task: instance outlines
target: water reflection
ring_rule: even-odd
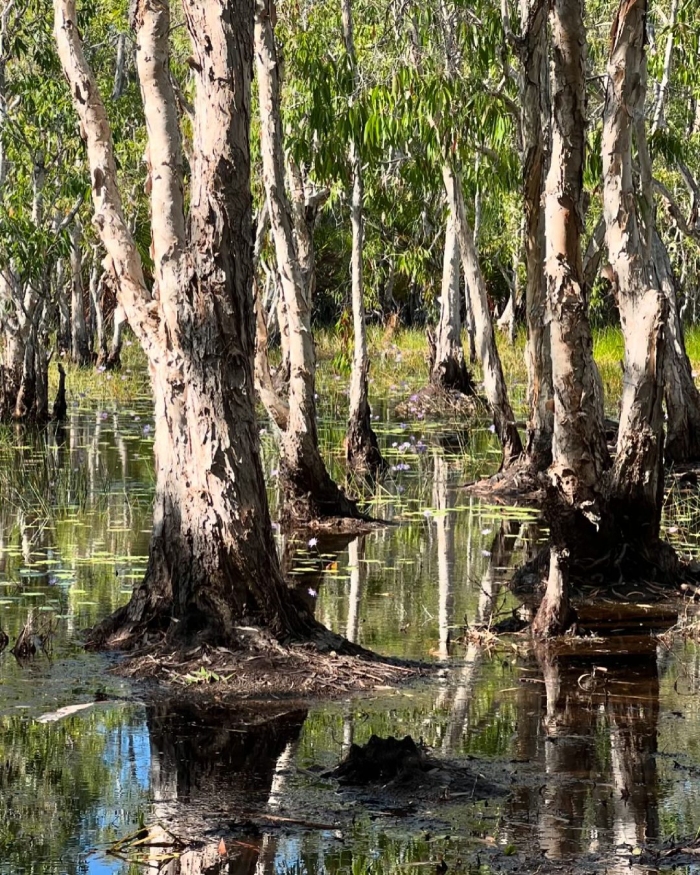
[[[294,757],[295,744],[306,715],[306,711],[294,711],[269,719],[227,710],[186,707],[170,702],[147,708],[146,716],[151,748],[151,790],[154,800],[152,815],[155,824],[149,835],[150,855],[148,862],[157,866],[162,859],[164,848],[173,847],[173,837],[196,844],[158,868],[163,875],[199,875],[206,872],[229,873],[256,872],[265,860],[274,860],[274,843],[270,838],[257,843],[250,821],[258,815],[274,814],[287,792],[286,785]]]
[[[134,833],[141,821],[198,841],[179,859],[168,859],[160,868],[166,873],[324,871],[394,871],[398,865],[435,863],[442,852],[453,869],[458,858],[473,862],[483,841],[518,850],[536,845],[559,866],[584,853],[629,872],[623,853],[675,831],[692,831],[700,818],[700,798],[690,777],[699,756],[700,698],[683,694],[697,690],[700,661],[691,643],[656,662],[656,642],[648,637],[646,652],[625,660],[561,655],[537,661],[520,638],[487,652],[463,633],[508,618],[519,605],[504,584],[540,536],[526,510],[489,507],[459,488],[466,478],[462,442],[445,454],[435,440],[428,451],[417,452],[418,441],[431,443],[428,432],[387,424],[387,452],[403,465],[373,497],[372,512],[395,518],[397,524],[359,538],[279,537],[284,571],[324,624],[379,652],[439,661],[440,677],[404,692],[370,689],[370,696],[313,708],[304,724],[302,712],[245,727],[237,714],[182,709],[166,703],[144,707],[119,700],[49,725],[33,719],[70,703],[94,700],[97,683],[107,678],[110,695],[135,696],[71,644],[84,628],[125,600],[144,568],[150,527],[152,470],[149,418],[136,406],[132,410],[98,409],[76,412],[63,429],[0,447],[0,626],[14,638],[31,609],[61,621],[53,665],[42,654],[21,669],[7,652],[0,657],[0,873],[134,873],[138,870],[104,852],[112,842]],[[470,800],[430,809],[443,831],[459,838],[440,846],[406,823],[390,824],[382,812],[366,812],[342,799],[313,769],[334,767],[352,742],[364,743],[372,733],[421,736],[439,757],[481,757],[512,772],[509,797],[477,813]],[[268,829],[263,820],[246,827],[244,811],[343,822],[344,845],[323,830]],[[168,832],[160,846],[142,850],[154,865],[173,839]],[[484,454],[467,464],[483,466]]]
[[[607,871],[630,872],[629,853],[659,838],[659,819],[656,757],[659,708],[659,677],[655,649],[648,638],[640,640],[640,652],[628,657],[598,655],[591,657],[555,655],[545,650],[538,651],[538,664],[545,684],[526,684],[519,705],[524,721],[517,745],[519,758],[543,762],[542,785],[520,788],[514,795],[510,807],[514,823],[513,837],[529,835],[535,820],[542,850],[552,860],[573,858],[586,853],[622,858]]]

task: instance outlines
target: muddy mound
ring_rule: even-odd
[[[400,739],[393,737],[383,738],[373,735],[364,746],[352,745],[347,756],[333,771],[324,773],[329,777],[333,777],[353,795],[364,801],[368,801],[390,809],[399,798],[410,799],[410,804],[468,796],[472,799],[486,799],[506,794],[507,771],[502,764],[479,761],[477,770],[471,757],[466,761],[431,757],[421,743],[416,743],[410,735]]]
[[[447,417],[470,418],[479,415],[485,415],[487,411],[484,401],[476,396],[466,395],[456,390],[444,389],[433,384],[429,384],[405,400],[398,403],[395,409],[396,415],[407,418],[420,419],[432,417]]]
[[[384,739],[373,734],[365,746],[352,745],[345,759],[329,775],[338,779],[341,784],[360,786],[376,783],[385,783],[397,778],[410,778],[437,767],[437,763],[429,758],[422,749],[418,747],[409,735],[400,740],[392,736]]]

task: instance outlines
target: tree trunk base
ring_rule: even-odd
[[[335,482],[325,470],[315,475],[312,471],[291,468],[281,459],[279,477],[283,498],[280,516],[280,523],[287,528],[311,526],[318,521],[333,518],[348,518],[368,522],[370,518],[361,513],[355,501],[349,497]]]
[[[358,416],[350,418],[346,442],[346,459],[348,466],[356,472],[367,474],[373,477],[379,476],[389,468],[380,451],[376,435],[371,426],[369,406]]]
[[[429,352],[429,364],[430,382],[439,389],[445,392],[456,391],[468,396],[477,394],[471,373],[467,367],[461,345],[454,345],[449,354],[445,355],[438,362],[437,353],[437,342],[433,331],[428,329],[426,333]]]

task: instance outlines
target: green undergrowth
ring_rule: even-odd
[[[398,401],[428,384],[428,351],[424,328],[401,329],[390,335],[382,326],[372,325],[367,328],[370,359],[370,397],[376,400],[393,399]],[[76,406],[93,402],[125,404],[149,397],[150,389],[145,358],[136,341],[129,339],[124,345],[122,369],[114,372],[99,371],[93,367],[79,368],[66,360],[68,402]],[[344,417],[352,354],[352,337],[333,329],[320,329],[315,336],[318,361],[318,392],[323,401],[330,403],[330,413]],[[604,386],[607,412],[614,416],[618,408],[622,387],[623,338],[619,328],[607,327],[594,330],[594,354]],[[497,331],[497,336],[503,369],[514,408],[521,417],[526,414],[526,397],[527,375],[524,357],[525,331],[521,328],[514,343]],[[700,325],[686,329],[686,346],[694,370],[700,371]],[[58,371],[53,362],[50,368],[50,391],[52,400],[58,384]],[[482,379],[480,363],[470,365],[478,385]],[[273,364],[278,356],[276,350],[271,350]]]

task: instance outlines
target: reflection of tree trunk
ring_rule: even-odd
[[[206,836],[216,836],[209,843],[187,851],[180,859],[169,862],[160,871],[169,875],[204,875],[208,867],[219,861],[218,847],[220,838],[226,839],[242,812],[264,812],[268,807],[274,782],[281,769],[288,768],[294,745],[306,715],[303,711],[292,712],[257,725],[246,725],[230,711],[180,707],[167,703],[146,708],[151,748],[151,782],[155,803],[154,820],[167,822],[169,831],[187,840],[199,841]],[[259,855],[252,854],[246,860],[236,857],[229,865],[229,871],[254,873]],[[232,857],[236,855],[236,847],[232,842],[227,849]],[[153,853],[162,853],[164,848],[157,848]],[[161,836],[167,842],[167,832]]]
[[[638,846],[659,836],[656,763],[659,681],[655,652],[624,657],[597,655],[592,659],[556,656],[539,649],[538,656],[544,674],[547,703],[546,731],[549,741],[544,747],[548,782],[541,809],[540,832],[543,848],[552,859],[579,854],[587,848],[586,813],[593,807],[598,852],[607,837],[612,855],[618,845]],[[603,731],[610,733],[610,762],[599,761],[601,722]],[[619,871],[630,872],[626,857]],[[602,775],[603,780],[591,781],[593,775]],[[613,771],[609,778],[605,771],[608,767]]]
[[[364,555],[364,537],[357,537],[348,546],[350,573],[350,589],[348,603],[348,612],[345,637],[352,643],[357,643],[358,636],[363,586],[362,574],[363,570],[362,559]]]
[[[448,489],[448,464],[444,456],[436,453],[434,459],[433,504],[436,510],[435,521],[437,532],[439,608],[438,612],[439,638],[438,657],[445,660],[449,655],[450,641],[450,631],[453,620],[454,603],[453,580],[455,557],[454,516],[450,511],[454,501],[454,492]]]
[[[509,564],[519,525],[514,521],[504,521],[493,539],[490,561],[481,581],[478,605],[474,625],[489,624],[497,606],[496,601],[502,578],[502,569]],[[469,643],[464,666],[461,670],[451,709],[443,745],[445,752],[455,751],[464,735],[467,723],[469,707],[481,660],[482,648],[477,644]]]

